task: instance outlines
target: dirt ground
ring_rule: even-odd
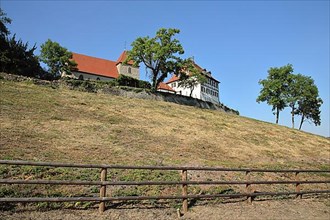
[[[152,207],[142,207],[138,208],[134,207],[122,207],[106,210],[103,214],[99,214],[97,209],[77,210],[69,209],[44,211],[28,210],[20,209],[14,212],[4,212],[0,213],[0,219],[9,220],[23,219],[64,220],[77,220],[98,219],[102,220],[109,219],[131,219],[148,220],[155,219],[159,220],[176,219],[190,220],[199,219],[203,220],[234,219],[309,219],[320,219],[330,220],[330,202],[329,198],[322,199],[318,198],[309,198],[307,199],[270,200],[262,201],[255,201],[251,204],[244,202],[237,202],[222,204],[194,205],[192,208],[190,208],[188,213],[178,218],[178,214],[176,208],[166,208],[162,207],[158,208]]]

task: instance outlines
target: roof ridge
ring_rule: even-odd
[[[127,52],[128,51],[124,50],[119,57],[116,62],[117,64],[122,63],[127,59]],[[127,63],[127,64],[132,65],[134,64],[134,61],[133,60],[129,60]]]
[[[103,58],[96,57],[83,54],[72,52],[72,54],[77,54],[78,55],[87,57],[96,59],[101,60],[108,61],[116,63],[116,61],[111,60]]]

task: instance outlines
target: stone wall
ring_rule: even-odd
[[[108,94],[110,94],[131,98],[136,98],[152,100],[159,101],[163,101],[170,102],[178,104],[192,106],[205,109],[208,109],[221,111],[234,114],[239,115],[239,112],[226,106],[221,103],[217,104],[210,102],[203,101],[198,99],[185,96],[181,95],[168,93],[164,92],[150,92],[145,90],[133,88],[115,88],[111,87],[109,88],[103,88],[100,92]]]

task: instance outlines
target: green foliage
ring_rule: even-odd
[[[13,21],[9,18],[5,16],[7,16],[5,12],[0,8],[0,37],[3,38],[9,35],[10,33],[10,32],[6,26],[6,24],[11,24],[11,21]]]
[[[301,92],[298,99],[297,100],[298,106],[296,110],[295,108],[294,114],[300,115],[301,116],[301,120],[300,124],[299,129],[300,130],[305,120],[310,121],[316,125],[317,126],[321,124],[320,114],[321,114],[320,108],[323,102],[319,95],[317,86],[314,84],[314,80],[310,77],[299,75],[299,81],[298,81],[301,88]]]
[[[268,71],[269,75],[266,79],[258,81],[263,87],[260,92],[260,94],[257,99],[257,102],[262,102],[266,101],[268,104],[273,106],[273,111],[276,111],[276,122],[278,124],[279,112],[288,106],[291,108],[292,126],[294,129],[294,115],[301,115],[301,120],[299,130],[300,130],[304,121],[308,120],[312,122],[316,125],[320,125],[320,107],[323,102],[318,93],[318,89],[312,78],[301,74],[292,74],[293,68],[291,64],[278,68],[270,68]]]
[[[73,59],[72,61],[72,53],[65,48],[60,45],[59,43],[51,41],[49,38],[45,43],[41,45],[41,53],[39,57],[40,60],[48,66],[48,72],[54,76],[54,77],[58,77],[62,74],[64,73],[68,75],[70,75],[71,74],[73,70],[75,70],[77,65]]]
[[[7,17],[5,13],[0,9],[0,71],[14,74],[18,75],[22,75],[31,77],[40,76],[42,73],[42,69],[37,58],[34,54],[36,48],[35,44],[30,50],[28,44],[29,43],[23,43],[21,39],[17,40],[15,34],[11,37],[9,36],[10,32],[6,26],[6,24],[11,24],[11,19]]]
[[[157,32],[155,37],[151,38],[149,36],[145,37],[140,37],[135,40],[132,44],[132,50],[128,51],[128,56],[125,62],[132,60],[134,61],[134,66],[138,66],[141,62],[150,70],[148,73],[152,83],[152,89],[157,90],[159,83],[163,81],[168,75],[173,73],[177,75],[182,71],[184,61],[177,55],[182,55],[184,52],[183,48],[180,43],[177,39],[173,39],[174,35],[178,34],[181,30],[168,28],[170,29],[161,28]]]
[[[190,98],[192,95],[193,91],[195,87],[199,84],[205,83],[207,80],[206,76],[195,67],[193,62],[191,59],[187,59],[184,64],[185,68],[184,68],[186,71],[180,74],[180,77],[179,86],[185,88],[189,88],[191,92],[190,93]]]
[[[320,117],[320,107],[322,103],[322,99],[318,97],[318,90],[312,78],[301,74],[291,75],[287,100],[291,108],[292,122],[292,126],[294,129],[294,115],[301,115],[302,118],[299,129],[301,129],[302,124],[305,120],[309,120],[313,122],[316,126],[321,124]]]
[[[121,76],[117,79],[109,81],[104,81],[84,80],[80,80],[68,78],[66,78],[62,81],[66,83],[66,85],[73,89],[77,89],[81,91],[94,92],[96,92],[101,89],[117,86],[120,86],[121,89],[128,91],[140,92],[146,89],[150,89],[151,86],[149,82],[138,80],[134,78],[127,76],[119,75]]]
[[[288,92],[288,87],[291,73],[293,72],[293,68],[291,64],[287,64],[286,66],[280,67],[274,67],[269,69],[267,79],[261,80],[260,79],[259,84],[263,86],[257,99],[257,103],[266,101],[266,103],[272,106],[272,111],[276,111],[273,113],[276,114],[276,122],[278,125],[279,116],[279,112],[283,110],[287,105],[286,99]]]
[[[126,86],[130,87],[141,88],[150,89],[151,87],[150,83],[146,81],[135,79],[135,78],[124,75],[121,74],[116,80],[119,86]]]

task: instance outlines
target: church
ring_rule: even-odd
[[[133,61],[128,61],[125,65],[124,62],[127,57],[127,52],[123,51],[117,60],[118,61],[113,61],[94,57],[76,53],[72,53],[72,58],[77,64],[77,70],[72,72],[73,76],[78,79],[83,80],[93,80],[110,81],[119,77],[120,74],[124,75],[139,79],[140,77],[139,67],[133,67]]]

